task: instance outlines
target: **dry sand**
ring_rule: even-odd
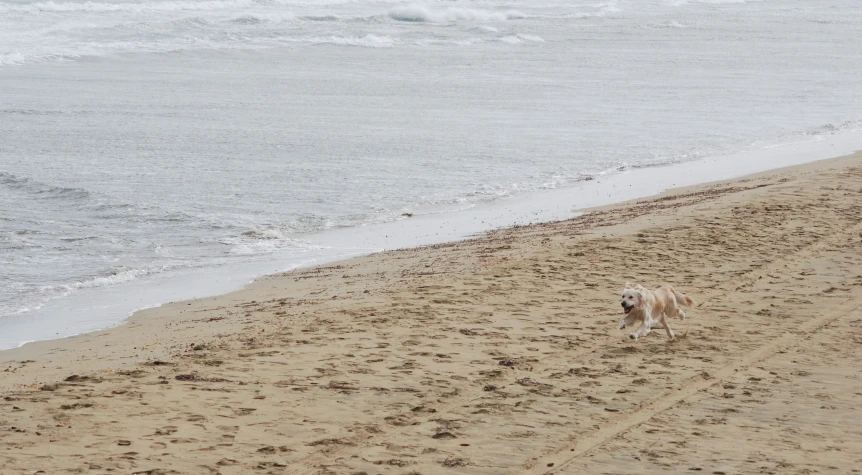
[[[0,473],[164,473],[241,474],[640,473],[700,471],[704,473],[853,473],[862,468],[862,157],[855,155],[728,182],[675,191],[659,197],[606,208],[569,221],[504,230],[470,241],[374,255],[334,265],[263,278],[244,290],[220,297],[171,304],[138,313],[127,324],[112,330],[36,344],[1,353]],[[619,328],[618,292],[626,280],[652,287],[669,282],[699,301],[687,320],[671,322],[680,338],[670,343],[662,331],[632,343]]]

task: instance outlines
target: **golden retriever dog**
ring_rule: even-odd
[[[641,322],[641,326],[629,335],[629,338],[636,340],[650,333],[653,325],[661,324],[672,341],[675,337],[667,318],[679,316],[682,320],[687,317],[681,307],[690,307],[695,303],[692,299],[669,286],[664,286],[654,290],[649,290],[640,285],[633,286],[626,282],[622,295],[621,305],[626,315],[620,321],[620,329],[633,326],[637,322]]]

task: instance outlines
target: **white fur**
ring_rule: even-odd
[[[694,304],[693,300],[669,286],[665,286],[653,291],[647,289],[640,285],[632,286],[627,282],[621,296],[621,303],[624,310],[628,310],[626,314],[620,321],[620,329],[633,326],[637,321],[642,323],[629,337],[635,340],[650,333],[653,325],[660,324],[666,331],[669,338],[673,340],[675,336],[668,322],[668,318],[677,316],[684,320],[687,316],[681,307],[689,307]]]

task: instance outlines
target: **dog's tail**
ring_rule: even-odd
[[[672,288],[677,304],[686,307],[690,307],[694,305],[694,300],[678,291]]]

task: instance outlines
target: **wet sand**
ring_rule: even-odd
[[[327,266],[266,277],[236,293],[145,310],[118,328],[55,341],[41,342],[1,353],[0,473],[200,473],[204,474],[549,473],[853,473],[862,469],[862,250],[862,153],[846,157],[667,193],[660,196],[603,208],[572,220],[496,231],[475,240],[377,254]],[[671,321],[678,339],[670,342],[661,330],[633,343],[619,327],[618,293],[627,280],[652,288],[670,283],[698,301],[685,320]]]

